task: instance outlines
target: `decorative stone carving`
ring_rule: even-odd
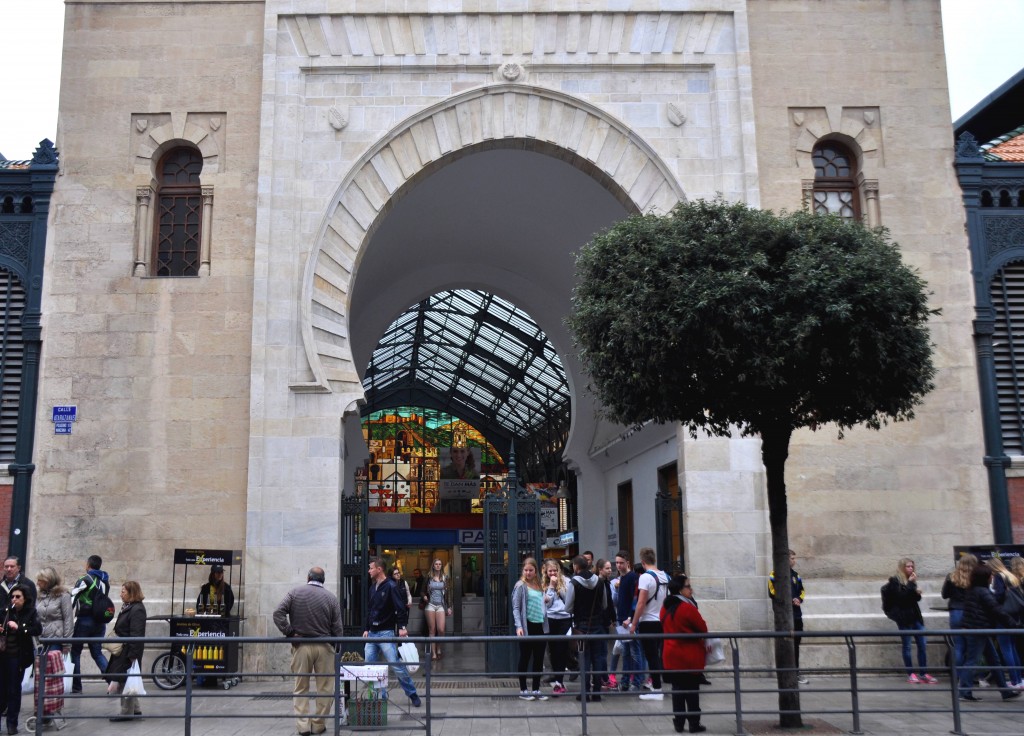
[[[136,118],[135,122],[135,126],[136,130],[140,133],[144,133],[148,126],[148,118]]]
[[[520,78],[523,73],[523,69],[521,65],[515,62],[507,62],[501,65],[500,70],[501,77],[507,81],[514,81]]]
[[[6,223],[0,222],[0,253],[10,257],[19,263],[27,265],[31,232],[31,222],[18,222]]]
[[[328,112],[328,120],[330,125],[334,130],[339,131],[343,130],[348,125],[348,117],[343,107],[342,109],[332,105]]]
[[[805,119],[805,115],[803,111],[793,111],[792,116],[793,124],[799,127],[803,125]]]
[[[876,118],[874,110],[865,110],[863,114],[863,119],[866,125],[870,126],[874,124]]]
[[[997,216],[987,216],[983,220],[985,243],[989,258],[1005,250],[1016,247],[1024,247],[1024,216],[1018,215],[1001,215]]]
[[[49,139],[44,139],[35,150],[32,160],[33,165],[53,165],[57,163],[58,159],[58,155],[52,143]]]
[[[221,126],[222,121],[220,117],[211,117],[209,123],[211,130],[215,131],[215,132],[219,130]]]
[[[956,159],[981,159],[982,155],[976,139],[970,132],[966,131],[959,136],[956,146]]]
[[[667,116],[670,123],[675,126],[678,127],[686,122],[686,117],[682,112],[675,104],[671,102],[667,104]]]

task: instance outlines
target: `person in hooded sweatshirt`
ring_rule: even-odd
[[[572,561],[574,573],[570,581],[565,607],[572,615],[574,633],[587,634],[608,634],[608,628],[615,617],[609,588],[602,579],[591,571],[589,560],[583,556],[577,556]],[[582,647],[581,672],[584,668],[590,678],[582,678],[582,693],[577,699],[586,698],[588,702],[599,702],[602,678],[607,669],[607,641],[588,641]]]
[[[1009,628],[1013,626],[1013,621],[1000,607],[994,595],[989,588],[993,571],[984,563],[979,563],[974,569],[971,575],[971,586],[966,592],[963,622],[963,629],[988,629]],[[1008,686],[996,651],[991,639],[984,635],[970,635],[965,637],[965,647],[964,666],[959,673],[959,696],[961,700],[970,701],[982,700],[972,693],[973,668],[983,652],[987,661],[993,665],[993,671],[1004,700],[1020,696],[1021,692]]]

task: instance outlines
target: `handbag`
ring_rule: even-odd
[[[108,633],[101,646],[102,649],[108,651],[112,657],[116,657],[121,653],[123,645],[121,642],[116,641],[117,637],[116,632],[112,629]]]
[[[138,660],[134,660],[129,668],[127,672],[127,678],[121,695],[128,696],[143,696],[147,694],[144,688],[141,672]]]
[[[711,638],[706,640],[706,652],[705,665],[708,666],[718,664],[725,661],[724,646],[721,638]]]

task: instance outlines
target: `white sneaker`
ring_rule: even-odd
[[[807,684],[809,683],[809,679],[804,675],[798,675],[797,680],[798,684]]]
[[[644,692],[639,695],[639,699],[644,700],[655,700],[660,701],[664,699],[664,694],[661,689],[656,689],[652,688],[650,692]]]
[[[534,696],[530,691],[526,690],[522,690],[519,695],[519,699],[527,701],[531,701],[536,700]]]
[[[535,690],[532,694],[534,699],[540,701],[545,701],[549,699],[547,695],[543,694],[540,690]]]

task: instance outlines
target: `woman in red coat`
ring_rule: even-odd
[[[707,731],[700,723],[699,687],[705,665],[706,649],[706,639],[681,639],[665,638],[663,650],[663,667],[668,671],[665,676],[672,686],[672,700],[673,724],[676,731],[682,733],[688,720],[691,734]],[[669,596],[663,605],[660,615],[665,635],[707,633],[707,626],[692,598],[692,589],[686,575],[677,575],[671,579],[668,586]]]

